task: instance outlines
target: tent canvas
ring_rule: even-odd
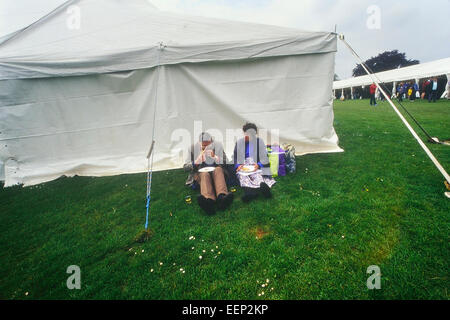
[[[245,121],[253,121],[261,128],[279,130],[280,141],[292,143],[299,154],[322,152],[339,152],[338,139],[333,127],[332,86],[337,34],[325,32],[308,32],[279,27],[181,15],[157,10],[145,1],[103,0],[72,1],[0,45],[0,175],[8,186],[20,183],[31,185],[66,176],[80,175],[99,176],[143,172],[147,169],[146,157],[153,130],[156,136],[154,170],[180,168],[183,163],[181,138],[188,133],[195,140],[196,122],[201,121],[203,130],[214,129],[216,138],[226,140],[227,128],[239,129]],[[81,24],[79,29],[67,28],[68,9],[72,4],[79,8]],[[229,143],[224,146],[230,157],[234,144]],[[156,109],[156,125],[152,127]]]

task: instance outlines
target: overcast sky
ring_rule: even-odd
[[[406,52],[408,58],[426,62],[442,58],[450,57],[450,0],[430,0],[426,1],[410,0],[276,0],[149,0],[159,9],[189,14],[276,25],[315,31],[334,31],[334,26],[337,25],[337,31],[344,34],[347,40],[365,60],[386,50],[397,49],[402,52]],[[65,1],[63,0],[0,0],[0,36],[6,34],[49,11]],[[350,77],[356,63],[346,47],[339,43],[336,58],[336,73],[342,78]],[[372,28],[367,28],[368,21]]]

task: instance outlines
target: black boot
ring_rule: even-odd
[[[232,193],[227,193],[229,194],[221,194],[218,196],[217,203],[219,210],[224,210],[230,206],[233,200],[234,196]]]
[[[270,188],[266,183],[262,182],[260,185],[260,191],[262,195],[266,198],[271,198],[272,196]]]
[[[216,210],[215,207],[215,201],[211,199],[208,198],[208,199],[201,195],[197,198],[199,206],[209,215],[211,215],[215,214]]]
[[[256,190],[252,188],[244,187],[243,186],[244,193],[245,193],[243,197],[242,196],[242,201],[246,203],[247,203],[257,198],[258,196],[258,194]]]

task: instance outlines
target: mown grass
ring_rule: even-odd
[[[0,189],[0,299],[448,299],[450,250],[449,246],[450,202],[444,195],[443,178],[386,102],[371,108],[367,100],[335,102],[335,127],[345,153],[305,155],[297,158],[297,173],[279,179],[273,190],[273,199],[244,204],[240,199],[240,190],[230,209],[211,217],[204,215],[195,203],[189,205],[184,202],[184,196],[196,193],[184,187],[185,173],[181,170],[155,173],[150,223],[153,235],[145,244],[133,241],[143,228],[145,213],[145,174],[97,178],[85,177],[63,178],[34,187]],[[450,103],[442,100],[434,104],[419,101],[405,104],[434,137],[449,138]],[[368,290],[366,286],[366,268],[371,265],[379,265],[382,275],[381,290]],[[66,285],[68,265],[77,265],[81,268],[82,290],[68,290]],[[450,146],[428,145],[444,167],[450,170]],[[267,278],[270,282],[267,287],[260,287]],[[305,190],[320,192],[319,196]]]

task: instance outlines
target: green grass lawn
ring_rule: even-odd
[[[335,102],[335,127],[344,153],[306,155],[297,158],[297,173],[278,179],[271,200],[260,199],[250,204],[243,204],[239,189],[230,209],[211,217],[204,215],[194,201],[190,206],[183,201],[186,195],[196,193],[183,186],[186,176],[182,169],[154,173],[150,224],[153,234],[146,243],[138,243],[133,239],[142,231],[145,218],[146,173],[99,178],[83,177],[65,178],[33,187],[0,189],[0,299],[448,299],[450,260],[450,200],[444,196],[444,179],[386,102],[370,108],[368,100]],[[432,135],[441,138],[450,138],[450,102],[441,100],[434,104],[423,102],[405,102],[409,109]],[[371,265],[379,265],[382,274],[380,290],[368,290],[366,286],[366,268]],[[77,265],[81,268],[82,290],[68,290],[66,285],[68,265]],[[427,144],[446,170],[450,170],[450,146]],[[320,196],[300,189],[300,183],[304,189],[320,192]],[[267,278],[268,286],[262,287]]]

